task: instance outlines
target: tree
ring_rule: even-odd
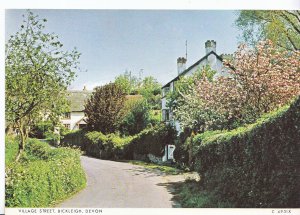
[[[300,50],[300,11],[290,11],[286,10],[282,11],[264,11],[256,10],[254,11],[246,10],[244,11],[240,11],[237,19],[235,23],[239,29],[243,31],[243,41],[251,45],[255,46],[258,41],[269,39],[270,40],[279,47],[289,50]]]
[[[144,129],[146,128],[150,121],[149,109],[149,105],[147,104],[147,100],[146,100],[142,97],[137,98],[139,99],[127,99],[125,103],[121,120],[119,127],[120,131],[124,134],[129,135],[134,135],[140,132]]]
[[[136,91],[138,87],[138,78],[135,76],[131,74],[131,72],[126,71],[124,74],[120,75],[115,78],[115,82],[114,83],[122,88],[122,89],[127,95],[132,94],[136,94]]]
[[[143,79],[140,85],[139,92],[147,101],[150,106],[151,109],[155,109],[157,110],[162,108],[160,108],[161,90],[161,84],[159,84],[155,78],[151,76],[148,76]]]
[[[240,46],[235,55],[234,61],[224,63],[231,68],[229,77],[219,77],[212,81],[205,77],[196,81],[195,87],[187,91],[183,92],[177,105],[176,115],[183,125],[198,125],[198,131],[221,129],[232,129],[244,123],[252,122],[263,114],[271,111],[289,102],[296,96],[300,94],[300,51],[278,51],[271,41],[259,42],[256,49],[249,49],[244,45]]]
[[[121,87],[113,83],[110,83],[103,86],[96,87],[92,95],[87,101],[85,105],[85,109],[84,111],[87,118],[86,123],[87,121],[87,126],[88,130],[99,131],[105,134],[112,133],[116,131],[118,126],[118,122],[120,121],[120,114],[122,109],[124,105],[125,95]]]
[[[66,93],[66,89],[74,78],[76,70],[78,69],[80,53],[75,49],[71,51],[62,51],[63,44],[58,40],[58,36],[53,33],[47,33],[43,32],[45,27],[44,24],[47,20],[41,19],[30,11],[28,11],[26,16],[23,15],[24,19],[20,29],[16,34],[11,36],[6,45],[5,72],[6,101],[5,99],[6,111],[6,120],[8,124],[16,128],[20,136],[19,156],[23,150],[30,127],[40,120],[47,118],[56,123],[60,114],[66,110],[67,106]]]

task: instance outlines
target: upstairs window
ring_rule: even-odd
[[[165,109],[163,110],[162,111],[162,119],[164,122],[169,121],[169,110]]]
[[[162,89],[162,95],[163,97],[167,95],[167,94],[170,90],[170,87],[166,87]]]
[[[68,112],[64,113],[64,117],[63,115],[64,119],[71,119],[71,115],[70,112]]]

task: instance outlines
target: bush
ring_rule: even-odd
[[[53,132],[54,128],[53,123],[50,121],[42,121],[33,126],[29,135],[32,138],[45,139],[46,137],[46,133]]]
[[[19,147],[18,141],[16,137],[10,136],[5,136],[5,166],[8,167],[14,162],[18,153]]]
[[[176,139],[177,132],[176,131],[173,127],[169,125],[162,124],[152,128],[146,129],[144,130],[134,137],[126,149],[127,151],[126,153],[129,158],[132,159],[134,154],[141,155],[153,154],[154,155],[158,157],[159,157],[163,156],[164,150],[165,145],[170,144],[174,144]]]
[[[125,113],[120,123],[119,128],[119,130],[123,133],[121,134],[130,135],[134,135],[140,132],[144,129],[146,128],[150,121],[149,112],[149,106],[146,100],[144,99],[137,99],[130,101],[130,100],[125,103],[127,107],[127,113]]]
[[[235,207],[298,207],[300,203],[299,186],[300,188],[299,171],[300,157],[299,153],[300,145],[300,98],[298,98],[290,107],[286,106],[278,110],[259,119],[256,123],[227,132],[215,132],[205,133],[195,138],[198,146],[198,150],[196,158],[196,167],[201,176],[201,180],[205,188],[211,192],[213,192],[221,199],[225,199],[232,203]]]
[[[100,132],[92,131],[94,132],[90,132],[85,135],[85,139],[86,139],[83,145],[83,147],[87,155],[88,155],[96,157],[103,159],[117,159],[124,158],[125,154],[124,153],[124,147],[129,144],[132,139],[132,137],[130,136],[122,138],[119,135],[115,134],[111,134],[105,135]]]
[[[14,165],[6,180],[6,207],[48,207],[65,198],[85,187],[86,183],[85,174],[80,163],[80,152],[76,150],[64,148],[56,149],[51,149],[50,146],[37,140],[29,140],[29,141],[25,149],[25,153],[21,161]]]
[[[71,147],[80,148],[84,151],[83,144],[86,140],[85,137],[86,132],[87,131],[79,129],[81,130],[70,131],[62,136],[61,145],[62,146],[66,146]]]

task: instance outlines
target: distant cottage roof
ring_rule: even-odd
[[[214,54],[217,58],[218,59],[221,61],[223,61],[223,58],[217,54],[213,51],[211,51],[203,57],[188,68],[181,73],[166,84],[161,88],[164,88],[170,85],[170,83],[171,83],[178,80],[180,77],[184,75],[193,68],[199,64],[209,56],[209,55]]]
[[[79,91],[68,91],[68,94],[67,98],[70,103],[70,111],[73,112],[82,112],[84,109],[84,105],[87,99],[91,96],[93,91],[83,90]]]

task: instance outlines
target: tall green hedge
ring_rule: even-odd
[[[6,207],[48,207],[65,198],[85,187],[86,183],[86,177],[80,163],[80,151],[66,148],[54,149],[50,148],[47,144],[34,139],[31,139],[27,145],[24,156],[21,158],[21,162],[19,162],[14,165],[9,173],[7,173],[5,194],[6,196]]]
[[[196,137],[196,142],[199,147],[196,156],[196,166],[201,176],[201,180],[205,189],[215,194],[221,199],[229,202],[236,207],[299,207],[300,203],[300,97],[289,107],[287,106],[260,119],[254,124],[223,133],[224,132],[212,132],[209,134],[203,134]]]
[[[104,135],[103,133],[94,131],[86,133],[82,131],[73,132],[66,135],[62,141],[62,146],[76,146],[81,148],[87,155],[103,159],[133,159],[135,154],[139,155],[143,155],[152,154],[156,156],[162,156],[163,154],[164,146],[167,144],[174,144],[176,137],[176,132],[173,127],[163,124],[152,127],[145,129],[136,135],[132,136],[128,136],[122,137],[117,134],[110,134]]]
[[[127,155],[132,159],[134,154],[143,155],[152,154],[158,157],[159,157],[163,156],[164,150],[165,145],[170,144],[174,144],[177,136],[177,132],[176,131],[172,126],[163,124],[161,124],[152,128],[146,129],[141,132],[135,136],[134,137],[126,149],[127,151]]]

